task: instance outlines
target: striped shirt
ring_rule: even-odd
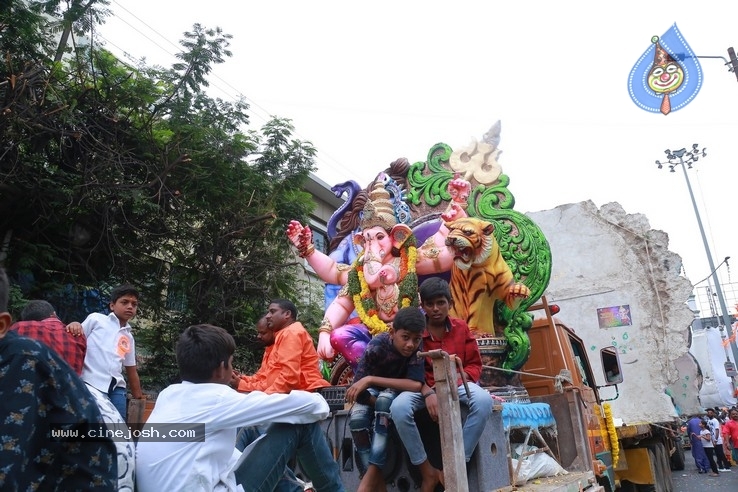
[[[40,321],[19,321],[12,325],[10,329],[16,331],[19,335],[34,339],[44,344],[53,350],[70,365],[77,375],[81,375],[87,348],[87,341],[85,335],[75,336],[66,331],[65,326],[55,315]]]

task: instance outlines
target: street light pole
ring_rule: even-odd
[[[692,164],[698,161],[700,156],[706,157],[706,149],[698,150],[698,144],[693,144],[692,149],[688,151],[684,148],[674,151],[667,149],[665,151],[668,161],[664,163],[657,160],[656,163],[660,170],[665,165],[669,166],[670,172],[675,172],[675,166],[681,165],[687,185],[690,197],[694,210],[712,275],[716,293],[721,309],[723,321],[731,348],[733,353],[734,361],[738,361],[738,350],[735,343],[731,342],[732,334],[731,320],[720,285],[717,273],[701,219],[686,168],[692,168]]]

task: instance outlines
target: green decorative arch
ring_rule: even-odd
[[[526,310],[540,299],[549,283],[552,269],[552,260],[550,247],[542,231],[530,218],[514,210],[515,198],[509,189],[510,177],[501,173],[494,182],[485,184],[469,179],[472,185],[467,211],[468,215],[488,221],[495,226],[494,233],[503,257],[510,267],[516,281],[525,285],[530,289],[532,295],[512,311],[503,302],[497,302],[495,310],[504,327],[504,335],[508,343],[508,349],[502,367],[509,370],[516,370],[523,366],[530,354],[530,341],[526,332],[532,325],[532,317]],[[448,162],[454,151],[447,144],[439,143],[430,148],[426,161],[415,162],[408,170],[408,201],[417,216],[437,217],[449,204],[451,198],[447,190],[448,183],[454,178],[455,174]]]

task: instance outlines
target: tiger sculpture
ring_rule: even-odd
[[[449,231],[445,243],[454,253],[454,260],[451,272],[450,285],[453,302],[449,312],[451,316],[464,319],[472,331],[482,336],[501,336],[503,327],[499,327],[496,335],[496,307],[499,301],[505,303],[509,309],[515,309],[522,301],[530,296],[530,290],[527,286],[515,282],[513,273],[503,257],[495,237],[493,224],[476,218],[465,217],[446,224]]]

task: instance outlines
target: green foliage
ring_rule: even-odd
[[[213,66],[229,58],[229,35],[196,24],[182,42],[183,50],[171,68],[126,65],[99,47],[78,48],[67,57],[53,61],[67,46],[54,47],[54,30],[69,31],[72,35],[105,17],[107,1],[10,2],[11,7],[0,7],[0,82],[0,259],[26,298],[48,298],[50,293],[96,289],[105,294],[115,283],[132,282],[142,289],[142,311],[136,329],[137,345],[145,362],[140,372],[146,385],[161,386],[176,378],[173,351],[178,334],[191,323],[213,323],[231,331],[239,343],[238,359],[248,366],[261,359],[260,349],[253,344],[253,326],[272,297],[298,298],[299,290],[284,229],[291,218],[305,221],[314,203],[302,186],[314,164],[315,150],[310,143],[294,139],[291,121],[276,117],[259,131],[246,130],[248,105],[243,98],[232,102],[212,98],[202,91]],[[40,16],[42,12],[55,16],[54,22]]]
[[[9,291],[8,307],[8,311],[11,315],[14,321],[19,319],[21,311],[25,306],[27,304],[28,300],[24,298],[21,289],[16,285],[11,285]]]

